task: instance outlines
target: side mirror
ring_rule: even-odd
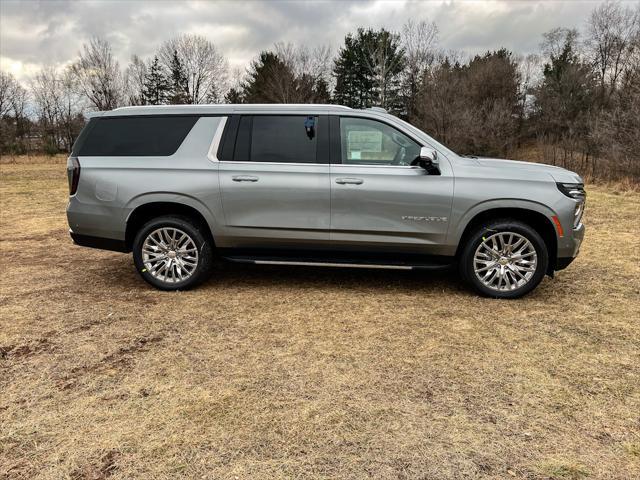
[[[430,147],[422,146],[420,152],[420,158],[425,161],[430,162],[432,166],[437,167],[439,162],[438,161],[438,155],[436,150]]]
[[[434,175],[441,175],[438,166],[439,164],[437,151],[430,147],[421,147],[420,154],[411,164],[413,166],[419,166],[425,169],[429,174]]]

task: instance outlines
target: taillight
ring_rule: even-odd
[[[69,195],[74,195],[77,191],[81,168],[78,159],[75,157],[69,157],[69,161],[67,169],[67,173],[69,185]]]

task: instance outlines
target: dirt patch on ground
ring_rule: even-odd
[[[50,351],[52,348],[52,344],[46,339],[37,339],[29,343],[20,345],[14,345],[0,346],[0,359],[7,359],[18,358],[36,354],[42,352]]]
[[[73,246],[65,231],[66,180],[63,159],[24,162],[0,162],[0,265],[3,275],[0,285],[0,478],[81,479],[178,478],[333,478],[631,479],[640,477],[640,267],[637,260],[640,249],[640,194],[618,187],[588,186],[587,240],[577,261],[523,300],[507,302],[479,298],[462,286],[455,274],[220,265],[210,281],[194,292],[156,292],[138,278],[129,256]]]

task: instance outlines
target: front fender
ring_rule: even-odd
[[[454,206],[454,212],[452,212],[452,216],[458,219],[452,224],[456,226],[448,232],[447,243],[457,245],[460,241],[464,232],[473,219],[484,212],[499,209],[516,209],[526,211],[532,211],[544,215],[553,225],[552,218],[557,213],[546,205],[535,201],[511,198],[503,198],[484,201],[467,208],[463,211],[456,211],[456,206]]]

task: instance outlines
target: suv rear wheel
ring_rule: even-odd
[[[468,239],[460,259],[460,271],[463,278],[476,290],[483,295],[498,298],[518,298],[533,290],[542,280],[548,268],[548,252],[545,242],[535,230],[525,223],[510,219],[495,220],[475,230]]]
[[[184,290],[194,287],[207,279],[211,270],[213,258],[213,247],[210,241],[202,231],[200,226],[187,217],[173,216],[166,216],[153,219],[145,224],[138,232],[133,243],[133,257],[136,268],[143,279],[155,287],[164,290]]]

